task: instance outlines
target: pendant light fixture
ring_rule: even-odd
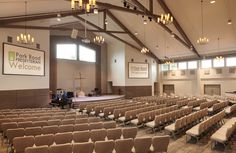
[[[87,37],[87,21],[85,17],[85,31],[84,38],[82,40],[83,43],[89,44],[90,42],[90,41]],[[85,15],[86,17],[86,12]]]
[[[17,37],[17,42],[23,44],[33,44],[35,41],[34,37],[28,33],[27,32],[27,1],[25,1],[25,26],[24,33],[22,33],[18,36]]]
[[[197,41],[198,44],[203,45],[208,44],[209,43],[209,39],[208,38],[204,36],[204,26],[203,11],[203,0],[201,0],[201,17],[202,25],[201,26],[202,30],[201,28],[202,32],[201,30],[201,36]]]
[[[218,37],[217,39],[218,45],[217,49],[218,47],[218,52],[220,52],[220,38]],[[224,59],[224,57],[220,55],[221,56],[216,56],[215,59],[219,60],[219,61]]]
[[[94,38],[94,42],[99,44],[103,44],[105,41],[104,37],[100,35],[96,35]],[[98,25],[100,28],[99,24],[100,26],[100,17],[98,13]]]
[[[141,53],[146,54],[146,53],[149,53],[149,49],[145,46],[142,47],[142,49],[141,49]],[[147,22],[145,22],[145,19],[144,19],[144,25],[143,26],[144,26],[144,43],[146,43],[146,28],[145,27],[146,27]],[[146,14],[146,11],[145,11],[145,14]],[[146,23],[146,24],[145,23]]]
[[[164,59],[164,63],[168,65],[172,63],[171,61],[167,56],[167,51],[166,38],[166,31],[164,31],[164,55],[165,53]]]
[[[96,15],[98,11],[97,10],[96,4],[96,0],[71,0],[71,8],[72,10],[76,10],[76,9],[81,11],[90,12],[94,11],[94,12]]]

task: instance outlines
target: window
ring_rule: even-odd
[[[162,64],[162,71],[168,71],[169,69],[169,65],[167,64]]]
[[[231,58],[226,58],[226,66],[231,67],[232,66],[236,66],[236,57],[229,57]]]
[[[187,69],[187,63],[185,62],[180,62],[179,64],[178,62],[178,67],[180,70],[184,70]]]
[[[225,66],[225,62],[224,59],[214,59],[213,62],[213,66],[216,67],[224,67]]]
[[[201,67],[204,68],[211,68],[212,66],[212,60],[202,60],[201,63]]]
[[[95,50],[93,50],[84,46],[80,45],[79,48],[79,60],[81,61],[92,62],[96,62],[96,54]]]
[[[57,44],[56,48],[57,58],[60,59],[76,60],[77,60],[77,45],[75,44]]]
[[[198,62],[196,61],[189,61],[188,64],[188,69],[197,69],[198,67]]]
[[[171,64],[170,65],[170,70],[177,70],[177,63],[173,63]]]

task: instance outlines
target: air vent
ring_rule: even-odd
[[[210,70],[204,70],[204,75],[210,75]]]
[[[185,76],[185,70],[182,70],[181,72],[181,76]]]
[[[216,74],[222,74],[222,69],[216,69]]]
[[[190,70],[190,75],[195,75],[195,70]]]
[[[229,68],[229,73],[234,74],[235,74],[236,70],[235,68]]]

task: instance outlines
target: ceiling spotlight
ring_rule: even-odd
[[[137,8],[138,7],[134,6],[133,10],[137,10]]]
[[[175,35],[172,31],[171,36],[173,39],[175,36]]]
[[[108,24],[108,20],[106,18],[105,20],[105,24],[107,25]]]
[[[133,33],[136,35],[138,35],[138,32],[136,31]]]
[[[98,14],[98,8],[94,8],[93,12],[95,13],[93,14]]]
[[[144,26],[145,25],[147,24],[147,20],[145,18],[143,21]]]
[[[230,18],[228,21],[228,25],[231,25],[232,24],[232,20]]]
[[[213,4],[217,1],[214,0],[211,0],[210,3]]]
[[[128,10],[130,7],[130,5],[127,5]]]
[[[60,23],[61,19],[61,14],[59,12],[57,15],[57,21],[59,21]]]
[[[148,17],[149,21],[151,22],[152,21],[152,17]]]
[[[127,2],[125,0],[123,3],[124,7],[127,7]]]

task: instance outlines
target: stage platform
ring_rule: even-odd
[[[72,102],[75,104],[86,102],[94,102],[108,100],[122,99],[126,97],[123,95],[103,95],[101,96],[85,97],[80,97],[72,98]]]

